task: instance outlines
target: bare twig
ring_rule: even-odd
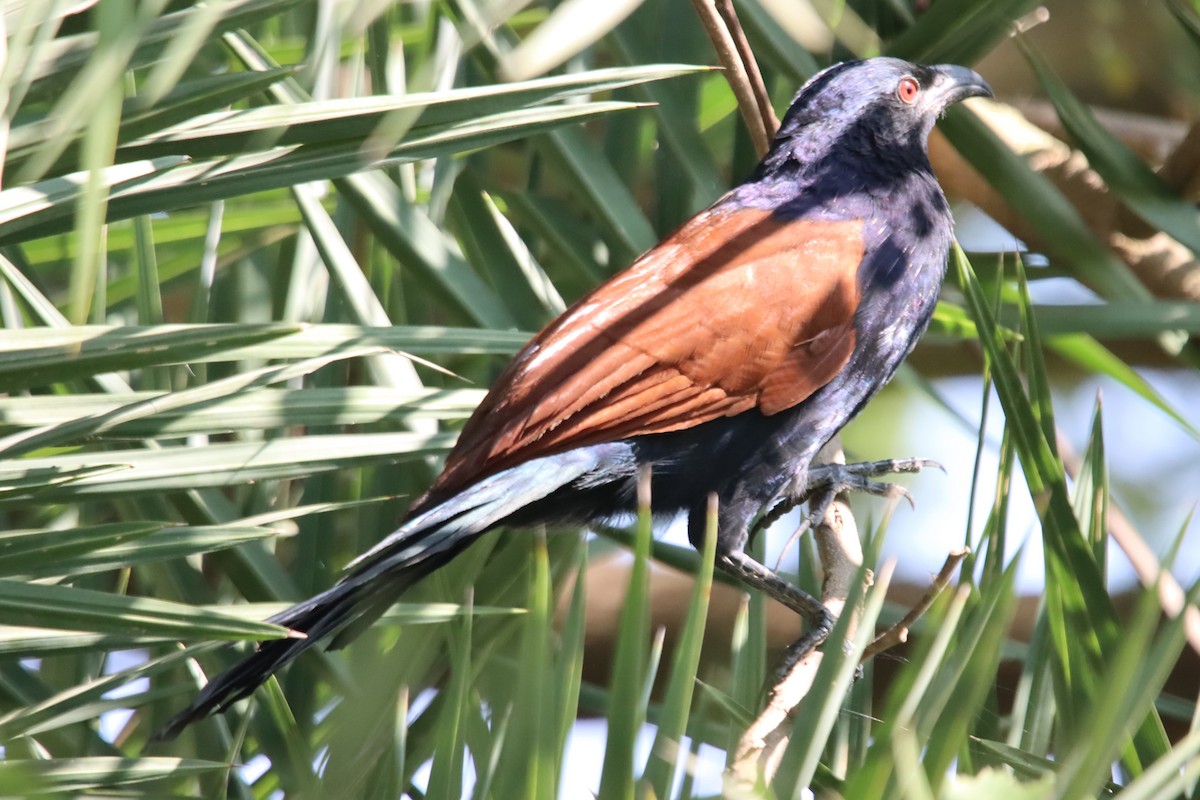
[[[878,636],[864,651],[862,658],[863,662],[889,649],[907,641],[909,631],[919,618],[926,613],[936,598],[946,587],[964,558],[970,553],[970,549],[966,547],[950,551],[941,569],[931,582],[926,592],[915,606],[897,623]]]
[[[750,71],[728,22],[717,9],[714,0],[693,0],[693,4],[726,73],[726,77],[737,100],[740,111],[745,121],[756,151],[760,156],[766,153],[774,129],[768,129],[755,94],[755,87],[749,76]],[[744,36],[734,14],[732,18],[738,36],[744,40]],[[747,49],[745,53],[753,63],[753,58]],[[758,73],[757,65],[752,72]]]
[[[716,0],[716,8],[725,24],[734,43],[741,62],[744,66],[749,85],[753,95],[758,112],[769,140],[779,128],[780,123],[768,94],[763,77],[752,52],[731,0]]]

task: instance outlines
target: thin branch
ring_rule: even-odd
[[[760,156],[766,153],[769,146],[770,136],[759,107],[743,56],[725,20],[718,11],[713,0],[693,0],[693,4],[715,50],[718,58],[725,71],[727,80],[736,98],[756,151]],[[747,53],[753,62],[752,55]]]
[[[716,0],[716,8],[732,38],[741,62],[744,66],[750,88],[753,94],[758,112],[768,139],[774,136],[780,125],[780,121],[776,114],[768,93],[760,70],[736,13],[732,0]]]
[[[970,552],[969,547],[950,551],[941,569],[931,582],[926,592],[915,606],[897,623],[882,633],[865,649],[861,660],[864,662],[889,649],[907,641],[909,631],[919,618],[926,613],[938,595],[945,589],[960,564]]]

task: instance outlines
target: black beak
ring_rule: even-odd
[[[926,88],[926,103],[931,109],[939,112],[953,104],[971,97],[993,97],[993,91],[987,82],[975,71],[958,65],[938,65],[931,68],[934,74],[933,82]]]

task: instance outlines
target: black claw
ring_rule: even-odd
[[[749,541],[753,541],[759,533],[772,525],[790,511],[803,502],[805,498],[801,497],[796,499],[786,498],[778,503],[768,512],[759,518],[750,528],[747,539]]]

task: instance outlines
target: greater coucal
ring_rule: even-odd
[[[655,514],[690,513],[690,540],[702,542],[707,496],[718,496],[717,567],[802,613],[813,624],[803,646],[816,646],[828,634],[832,618],[822,605],[743,553],[752,522],[777,503],[796,502],[809,490],[811,459],[887,382],[928,324],[943,280],[952,234],[952,215],[927,159],[927,139],[938,115],[955,101],[992,92],[978,74],[960,66],[922,66],[887,57],[833,65],[806,83],[790,106],[770,150],[750,177],[547,326],[511,361],[467,423],[435,484],[408,511],[400,528],[353,562],[337,585],[271,619],[308,637],[270,641],[205,687],[192,704],[157,734],[161,739],[249,694],[278,669],[328,636],[357,631],[384,611],[414,582],[446,563],[493,527],[590,522],[634,510],[638,470],[650,468]],[[838,483],[840,473],[823,468],[822,480]]]

